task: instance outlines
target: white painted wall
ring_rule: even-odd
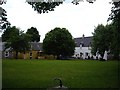
[[[86,55],[87,52],[90,57],[92,56],[91,52],[91,48],[89,47],[75,47],[75,50],[74,57],[79,58],[80,57],[80,53],[84,53],[83,54],[82,58],[84,59],[87,58]]]

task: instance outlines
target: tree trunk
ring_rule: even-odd
[[[16,53],[15,58],[18,59],[18,51],[16,51]]]
[[[57,60],[61,59],[60,58],[58,54],[57,56]]]
[[[119,60],[119,51],[115,51],[114,55],[114,59]]]
[[[24,51],[23,55],[23,59],[26,59],[26,56]]]

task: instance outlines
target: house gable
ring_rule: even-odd
[[[82,47],[89,47],[91,44],[92,40],[92,36],[88,37],[84,37],[74,38],[74,39],[76,46],[76,47],[80,47],[81,43],[82,45]]]

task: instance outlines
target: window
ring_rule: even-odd
[[[32,52],[30,52],[30,59],[32,59]]]
[[[88,59],[89,55],[89,53],[87,51],[85,54],[85,59]]]
[[[88,52],[86,52],[86,56],[88,56]]]
[[[81,51],[80,53],[80,59],[84,58],[83,57],[83,53]]]
[[[82,49],[82,43],[80,43],[80,49]]]
[[[81,51],[80,53],[80,57],[82,57],[83,53]]]
[[[6,50],[5,54],[4,54],[6,58],[9,57],[9,52],[7,51]]]

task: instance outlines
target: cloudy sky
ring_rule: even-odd
[[[8,22],[9,20],[12,25],[12,26],[16,26],[22,30],[23,30],[26,32],[27,29],[33,26],[34,27],[36,27],[39,31],[40,36],[41,34],[41,41],[39,42],[42,42],[44,38],[46,33],[52,29],[53,29],[56,27],[67,28],[74,38],[79,37],[80,37],[84,34],[86,36],[92,36],[92,32],[94,32],[94,28],[99,24],[101,24],[101,23],[105,25],[107,24],[107,20],[109,16],[110,12],[111,14],[111,9],[112,5],[108,3],[112,0],[95,0],[97,1],[92,4],[85,1],[87,0],[83,1],[85,2],[80,2],[80,4],[78,5],[73,5],[70,0],[66,0],[66,2],[65,3],[61,5],[56,7],[55,10],[45,14],[39,14],[33,9],[32,9],[31,5],[27,4],[26,1],[27,0],[7,0],[7,3],[4,5],[2,5],[7,12]]]

